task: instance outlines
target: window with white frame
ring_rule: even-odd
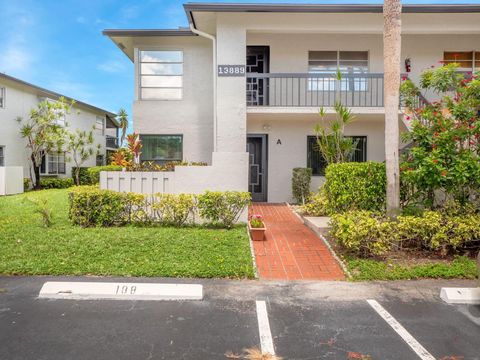
[[[480,69],[480,51],[460,51],[456,52],[448,51],[444,51],[443,64],[449,64],[454,63],[458,64],[461,70],[474,71]]]
[[[368,51],[309,51],[308,66],[309,73],[321,74],[325,74],[325,77],[309,78],[309,91],[336,91],[334,90],[366,91],[367,87],[367,79],[361,76],[355,77],[342,78],[340,85],[341,89],[336,89],[336,78],[335,74],[339,71],[343,74],[349,74],[351,75],[367,73],[369,69],[369,60]]]
[[[0,146],[0,166],[5,166],[5,148],[4,146]]]
[[[178,100],[182,99],[183,93],[183,51],[161,50],[141,50],[139,53],[139,93],[141,100]]]
[[[57,153],[52,153],[42,155],[42,162],[40,168],[40,173],[43,175],[51,175],[66,174],[66,162],[65,155],[62,151]]]
[[[105,117],[100,116],[96,116],[95,129],[100,133],[103,135],[105,131]]]
[[[5,102],[6,92],[6,88],[4,87],[0,87],[0,109],[3,108],[5,108]]]

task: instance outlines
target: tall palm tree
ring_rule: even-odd
[[[387,187],[386,191],[387,211],[387,215],[391,217],[396,217],[400,210],[400,187],[399,164],[399,105],[400,96],[399,92],[400,84],[401,34],[401,17],[402,7],[401,0],[385,0],[383,8],[384,24],[384,32],[383,36],[384,50],[384,83],[385,119],[385,149],[386,167]]]
[[[120,124],[121,131],[122,133],[121,134],[120,145],[122,145],[125,139],[129,121],[128,120],[128,115],[125,109],[122,108],[118,111],[117,118]]]

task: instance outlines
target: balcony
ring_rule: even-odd
[[[347,107],[380,108],[384,106],[383,92],[384,88],[384,73],[343,74],[339,80],[336,74],[302,73],[248,73],[247,78],[247,87],[246,92],[247,106],[254,107],[332,107],[338,100]]]
[[[113,136],[106,135],[106,148],[117,149],[119,146],[119,141],[117,137]]]

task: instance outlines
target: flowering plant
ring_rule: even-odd
[[[463,73],[458,70],[458,64],[448,64],[440,67],[427,69],[421,76],[419,88],[408,78],[402,83],[401,92],[406,105],[406,119],[410,126],[410,131],[403,134],[403,140],[412,144],[404,154],[400,169],[404,195],[407,205],[410,201],[430,208],[441,205],[444,199],[452,199],[464,204],[480,196],[480,120],[479,116],[480,96],[480,73]],[[421,91],[438,94],[440,101],[420,103]]]
[[[250,224],[251,228],[264,228],[264,226],[263,219],[261,215],[252,215],[250,218]]]

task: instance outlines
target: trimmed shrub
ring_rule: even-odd
[[[294,168],[292,174],[292,196],[296,199],[297,203],[304,205],[307,201],[310,194],[310,187],[312,172],[312,168]]]
[[[69,188],[73,186],[74,182],[72,178],[41,178],[40,181],[40,186],[44,189],[58,189]]]
[[[302,206],[301,210],[305,215],[316,216],[327,216],[328,214],[329,203],[324,190],[322,186],[319,192],[310,196],[307,203]]]
[[[115,192],[108,190],[101,190],[94,186],[79,186],[71,190],[69,194],[69,218],[73,223],[84,227],[97,226],[107,226],[120,225],[128,223],[138,222],[146,219],[145,212],[145,196],[141,194]]]
[[[121,171],[123,167],[116,165],[106,165],[104,166],[99,166],[91,167],[87,170],[90,180],[90,184],[98,184],[100,180],[100,172],[103,171]]]
[[[331,227],[330,234],[341,246],[353,253],[360,256],[381,255],[395,248],[435,251],[439,251],[443,255],[452,252],[471,250],[477,251],[480,247],[480,214],[474,213],[459,215],[453,215],[439,211],[426,211],[420,216],[400,216],[395,220],[390,220],[368,211],[353,211],[332,216],[330,223]]]
[[[79,176],[80,185],[90,185],[92,184],[90,176],[88,171],[89,169],[89,167],[80,167],[80,171]],[[72,178],[74,181],[75,183],[75,173],[76,167],[72,167]]]
[[[199,215],[203,218],[207,220],[213,225],[220,225],[226,228],[231,228],[237,221],[244,209],[250,204],[251,196],[249,192],[228,191],[224,192],[212,191],[206,191],[206,192],[198,196],[198,205]]]
[[[191,194],[158,194],[155,202],[152,206],[156,216],[162,223],[169,225],[181,226],[185,224],[189,217],[189,216],[193,214],[195,209],[195,196]]]
[[[385,164],[374,162],[367,162],[359,163],[353,162],[351,163],[340,163],[328,165],[326,169],[326,182],[324,186],[330,213],[335,213],[356,210],[381,211],[385,209],[386,198],[386,175]]]

